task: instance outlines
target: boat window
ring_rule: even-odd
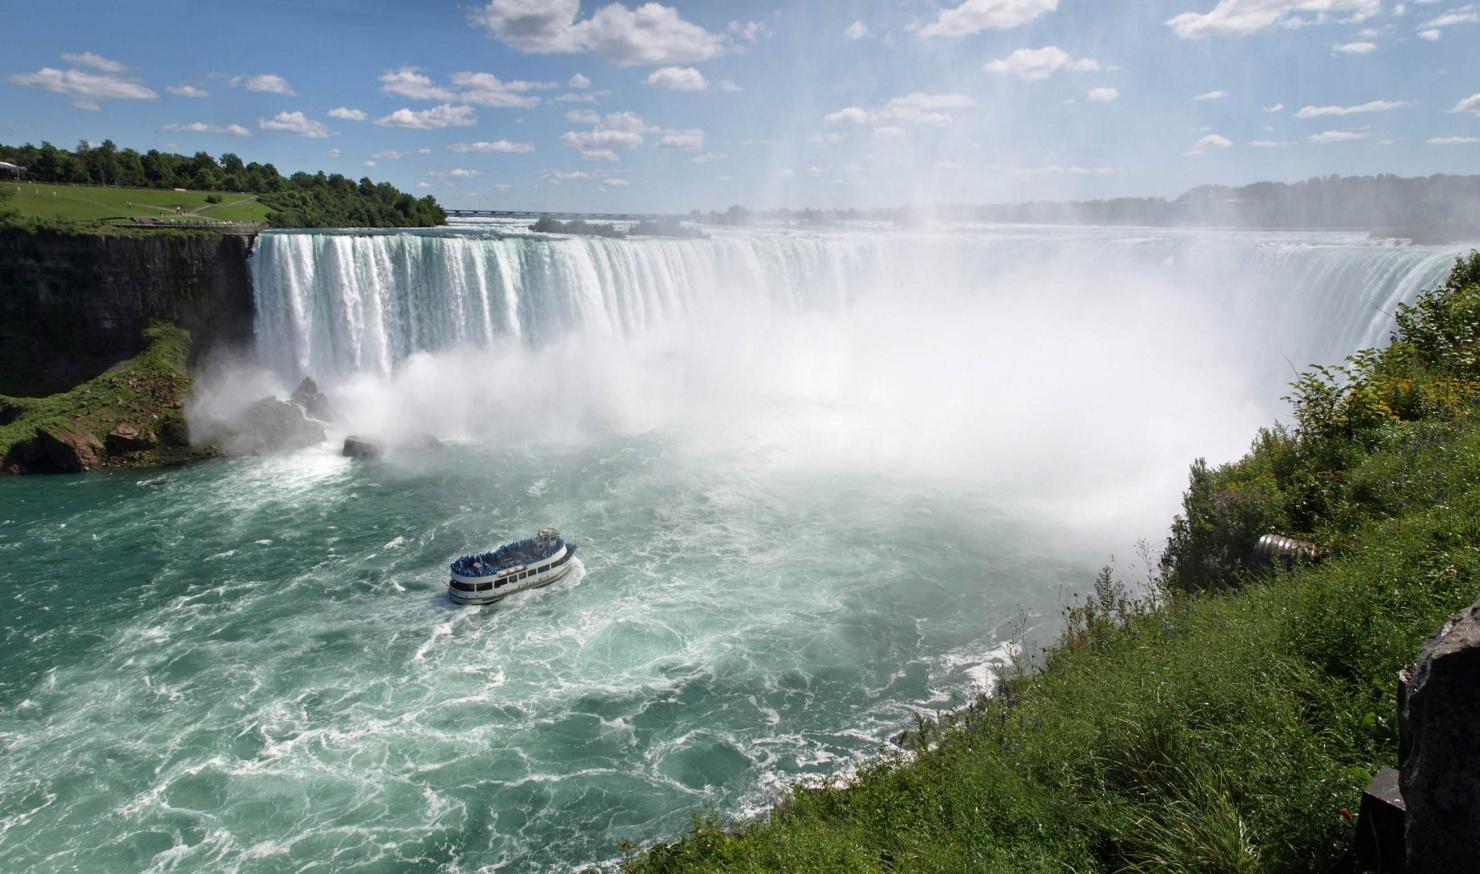
[[[459,591],[474,591],[474,587],[473,584],[459,582],[459,581],[454,580],[450,582],[452,588]]]
[[[487,591],[493,587],[491,583],[478,584],[477,591]]]

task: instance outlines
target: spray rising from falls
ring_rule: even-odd
[[[932,479],[1014,496],[1014,505],[1082,523],[1115,521],[1112,537],[1155,535],[1174,507],[1186,462],[1195,457],[1234,458],[1255,428],[1276,418],[1292,368],[1334,360],[1385,339],[1394,307],[1442,278],[1454,252],[1378,243],[1358,235],[1087,228],[975,227],[930,230],[742,231],[696,240],[531,237],[475,228],[371,235],[275,233],[262,237],[255,257],[260,360],[284,385],[310,374],[346,399],[344,428],[392,437],[430,428],[440,436],[503,445],[604,435],[667,434],[698,455],[739,456],[772,467]]]

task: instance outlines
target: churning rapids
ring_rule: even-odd
[[[730,817],[760,811],[791,781],[845,770],[924,710],[948,706],[988,684],[1014,636],[1051,635],[1059,607],[1112,554],[1129,555],[1137,538],[1160,542],[1193,457],[1233,458],[1261,424],[1277,418],[1292,366],[1333,360],[1385,336],[1395,304],[1440,281],[1456,250],[1383,245],[1354,234],[964,227],[930,230],[714,231],[711,240],[552,239],[475,225],[415,233],[267,233],[256,243],[257,359],[221,364],[201,382],[198,410],[214,410],[316,377],[337,408],[329,443],[291,455],[214,461],[179,470],[0,480],[0,870],[545,870],[613,860],[618,840],[671,837],[706,803]],[[583,572],[490,609],[455,608],[442,593],[447,560],[473,546],[486,548],[553,523],[582,544]],[[359,464],[337,457],[335,439],[354,432],[389,440],[430,431],[448,444]]]

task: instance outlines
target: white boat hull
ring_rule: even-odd
[[[551,584],[566,576],[572,568],[573,551],[563,545],[556,553],[536,563],[533,568],[527,566],[510,569],[493,576],[468,576],[452,573],[448,586],[448,594],[453,601],[460,604],[486,605],[498,602],[510,595]]]

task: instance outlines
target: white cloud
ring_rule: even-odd
[[[1307,141],[1314,144],[1329,144],[1355,141],[1365,139],[1371,134],[1366,130],[1331,130],[1308,136]]]
[[[1330,116],[1341,116],[1389,111],[1411,105],[1405,101],[1392,101],[1374,100],[1363,104],[1350,106],[1305,106],[1296,113],[1296,117],[1302,119]]]
[[[668,149],[696,151],[702,149],[704,145],[705,133],[702,129],[666,130],[659,143],[659,148]]]
[[[1276,103],[1268,107],[1264,107],[1262,111],[1266,113],[1281,113],[1285,108],[1283,103]]]
[[[736,20],[731,20],[726,27],[727,32],[740,39],[750,42],[755,42],[761,38],[771,36],[772,32],[764,23],[756,21],[741,22]]]
[[[1435,42],[1440,41],[1442,37],[1442,31],[1435,29],[1426,29],[1418,32],[1417,36],[1421,39],[1428,41]]]
[[[1473,3],[1454,8],[1424,23],[1423,27],[1432,29],[1446,27],[1458,24],[1473,23],[1480,22],[1480,8]]]
[[[542,175],[554,182],[573,181],[589,180],[597,177],[592,172],[579,171],[550,171]]]
[[[431,183],[424,181],[417,181],[416,187],[420,189],[428,189],[432,187]]]
[[[377,162],[372,159],[368,159],[362,162],[362,166],[368,168],[372,168],[377,166]]]
[[[519,154],[533,152],[535,148],[532,144],[515,142],[505,139],[494,141],[480,141],[468,143],[453,143],[448,147],[450,151],[458,153],[497,154]]]
[[[870,32],[867,26],[860,20],[855,20],[844,32],[845,37],[851,41],[856,41],[870,36]]]
[[[406,66],[399,69],[382,73],[379,78],[381,92],[388,95],[405,97],[416,100],[435,100],[446,101],[451,100],[455,97],[450,90],[435,84],[430,77],[420,73],[416,67]]]
[[[1037,49],[1018,49],[1006,58],[990,61],[982,68],[987,72],[1000,75],[1013,75],[1025,81],[1040,81],[1048,78],[1061,69],[1079,72],[1093,72],[1100,69],[1099,61],[1088,58],[1075,59],[1056,45]]]
[[[906,137],[908,133],[903,127],[888,125],[873,128],[873,136],[877,139],[898,139]]]
[[[921,36],[955,38],[977,33],[987,29],[1004,30],[1022,26],[1044,14],[1057,10],[1058,0],[966,0],[958,6],[940,11],[935,21],[920,30]]]
[[[491,0],[471,13],[472,22],[485,28],[491,35],[518,50],[529,53],[569,53],[590,51],[620,65],[685,63],[706,60],[724,53],[727,39],[683,19],[674,8],[647,1],[633,10],[615,1],[595,11],[590,18],[576,22],[581,0]]]
[[[372,154],[370,158],[377,159],[399,160],[407,155],[397,150],[382,150]]]
[[[1381,11],[1381,0],[1221,0],[1207,13],[1185,12],[1166,21],[1180,38],[1198,40],[1213,37],[1233,37],[1244,36],[1274,25],[1297,26],[1313,23],[1324,23],[1331,20],[1362,21]]]
[[[1097,102],[1112,102],[1118,99],[1119,95],[1118,90],[1112,87],[1099,87],[1090,90],[1087,94],[1089,100]]]
[[[1452,145],[1480,143],[1480,138],[1469,136],[1447,136],[1430,138],[1426,142],[1431,145]]]
[[[1223,90],[1215,90],[1197,95],[1192,99],[1195,101],[1207,101],[1223,99],[1228,96],[1228,92]]]
[[[870,113],[863,109],[855,106],[850,106],[828,114],[823,117],[823,122],[828,125],[855,124],[863,125],[868,123],[870,119]]]
[[[642,133],[604,128],[599,128],[589,131],[569,131],[561,135],[561,143],[583,151],[608,150],[616,148],[631,149],[640,146],[644,142]]]
[[[496,108],[529,108],[539,105],[539,98],[525,93],[534,90],[550,89],[558,86],[553,82],[534,82],[521,80],[505,81],[490,73],[465,71],[456,73],[451,78],[452,83],[460,88],[456,98],[461,102]]]
[[[172,123],[164,125],[164,130],[171,131],[200,133],[225,134],[242,137],[252,136],[250,130],[239,124],[230,124],[224,125],[210,124],[203,122],[194,122],[189,124]]]
[[[71,64],[90,67],[108,73],[121,73],[128,69],[127,65],[99,55],[89,51],[78,53],[62,53],[59,58]]]
[[[330,110],[327,116],[337,119],[351,121],[362,121],[366,120],[368,116],[363,110],[355,109],[344,106],[340,106]]]
[[[285,78],[277,74],[260,74],[248,76],[242,75],[232,77],[228,82],[229,87],[243,87],[248,91],[292,96],[294,93],[290,84]]]
[[[1258,140],[1249,142],[1250,147],[1261,148],[1278,148],[1287,146],[1288,142],[1278,141]]]
[[[342,149],[336,147],[329,150],[328,149],[327,156],[331,158],[338,158],[343,157],[344,153]]]
[[[481,175],[480,171],[461,168],[456,168],[447,173],[447,175],[454,178],[475,178]]]
[[[565,118],[569,121],[574,123],[595,125],[600,123],[602,118],[600,113],[594,110],[588,109],[576,109],[565,112]]]
[[[824,116],[823,121],[825,125],[869,125],[897,127],[901,125],[916,125],[938,127],[947,127],[953,123],[953,116],[942,110],[967,108],[975,105],[974,99],[966,95],[953,93],[937,94],[916,92],[890,99],[881,109],[873,111],[854,106],[846,107]]]
[[[707,163],[728,158],[728,154],[706,152],[692,158],[693,163]]]
[[[1110,175],[1120,172],[1118,167],[1091,167],[1052,165],[1038,167],[1028,168],[1015,168],[1010,171],[1012,175],[1025,178],[1076,176]]]
[[[471,106],[442,104],[426,110],[415,111],[408,108],[402,108],[376,120],[375,125],[425,130],[470,126],[477,122]]]
[[[601,187],[626,187],[631,185],[630,181],[622,178],[612,177],[601,180]]]
[[[259,127],[264,130],[280,131],[292,133],[312,139],[320,139],[327,138],[330,134],[330,130],[323,123],[311,120],[302,111],[288,112],[279,112],[273,119],[259,119]]]
[[[585,149],[580,151],[584,159],[593,161],[614,162],[621,160],[614,150],[608,149]]]
[[[197,87],[186,84],[182,85],[167,86],[166,90],[173,95],[190,98],[205,98],[209,97],[209,92]]]
[[[717,90],[727,93],[738,93],[744,89],[732,80],[722,80],[716,84]]]
[[[73,69],[63,70],[48,67],[44,67],[35,73],[15,74],[7,78],[12,83],[41,89],[70,96],[72,104],[76,108],[92,111],[100,110],[100,101],[111,99],[156,99],[158,95],[146,86],[107,75],[92,74]]]
[[[592,83],[588,77],[580,73],[576,73],[571,76],[567,83],[567,87],[574,89],[585,89],[590,87]]]
[[[1231,147],[1232,143],[1229,139],[1219,134],[1213,133],[1203,137],[1194,144],[1194,149],[1201,149],[1214,148],[1225,149]]]
[[[1377,47],[1376,43],[1365,41],[1360,41],[1334,45],[1333,52],[1343,54],[1363,55],[1375,51]]]
[[[1480,92],[1457,102],[1451,111],[1457,113],[1471,113],[1476,115],[1480,115]]]
[[[699,70],[691,67],[668,66],[660,68],[649,75],[645,80],[648,85],[670,90],[687,91],[703,91],[709,88],[709,82]]]

